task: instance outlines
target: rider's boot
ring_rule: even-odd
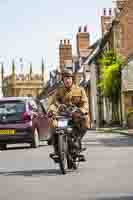
[[[77,156],[79,160],[79,162],[85,162],[86,160],[84,155],[80,153],[83,151],[81,140],[80,138],[79,140],[75,141],[74,144],[74,148],[79,149],[80,152],[78,152]]]
[[[84,155],[83,154],[79,154],[78,158],[79,156],[79,162],[85,162],[86,160]]]
[[[85,162],[86,160],[84,155],[80,153],[78,156],[79,158],[80,163],[81,162]],[[80,147],[80,152],[81,152],[85,150],[87,150],[82,147],[81,137],[79,141]]]
[[[56,149],[54,145],[54,152],[49,154],[50,158],[54,160],[56,163],[59,162],[59,158],[57,150],[57,147]]]

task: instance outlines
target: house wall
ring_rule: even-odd
[[[124,92],[122,95],[122,107],[123,113],[122,111],[123,126],[128,126],[129,125],[128,122],[128,115],[132,110],[133,112],[133,92]],[[130,125],[131,123],[133,128],[133,122],[130,122]]]
[[[124,68],[123,67],[122,74],[122,106],[123,120],[123,124],[126,124],[127,120],[127,113],[129,113],[132,109],[133,111],[133,58],[130,59],[130,60]]]
[[[120,28],[120,33],[119,33],[121,36],[121,41],[120,48],[119,50],[121,55],[125,57],[126,57],[131,53],[133,52],[133,27],[132,29],[133,25],[133,1],[131,0],[127,0],[127,1],[125,4],[124,2],[124,6],[121,12],[119,17],[120,23],[119,22]]]
[[[124,58],[126,58],[131,54],[133,53],[133,11],[133,2],[132,0],[128,0],[126,1],[122,1],[124,2],[123,7],[120,11],[120,13],[117,13],[115,20],[113,20],[108,38],[105,45],[103,49],[108,50],[113,50],[113,49],[120,55]],[[122,97],[121,95],[122,101],[122,117],[125,124],[126,118],[126,114],[125,114],[130,107],[131,109],[133,102],[132,98],[133,84],[133,69],[131,73],[131,69],[132,68],[128,69],[128,75],[125,76],[122,80],[122,85],[126,83],[124,82],[127,81],[129,85],[125,85],[126,89],[124,93],[122,89]],[[102,33],[103,31],[103,24],[104,20],[107,20],[109,25],[109,23],[111,19],[111,15],[107,16],[106,15],[106,11],[105,9],[104,14],[102,17],[102,25],[101,23]],[[108,112],[103,98],[103,108],[104,118],[107,122],[109,120],[109,116],[107,112]],[[127,92],[129,90],[132,92]],[[108,32],[108,28],[106,28],[107,30]]]
[[[97,87],[96,72],[96,66],[97,68],[96,64],[92,63],[90,67],[89,65],[90,71],[90,78],[91,76],[90,83],[90,98],[91,96],[90,100],[91,99],[90,103],[91,105],[90,104],[91,110],[91,127],[94,128],[98,125],[95,124],[97,123],[99,119],[98,114],[98,109],[97,94]]]
[[[124,98],[125,110],[127,114],[131,109],[133,112],[133,91],[131,92],[124,92]]]

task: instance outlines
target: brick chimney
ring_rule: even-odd
[[[110,7],[108,11],[107,10],[105,7],[103,10],[103,15],[101,17],[101,23],[102,35],[104,35],[108,30],[109,32],[110,25],[112,21],[112,10]]]
[[[77,34],[77,51],[79,58],[81,55],[81,58],[83,53],[84,55],[83,51],[84,52],[88,51],[88,49],[90,45],[90,35],[87,29],[87,26],[81,27],[80,25],[79,30]]]
[[[59,56],[60,70],[61,71],[63,70],[67,62],[68,63],[72,63],[72,46],[70,42],[70,40],[66,40],[66,38],[64,41],[60,40],[59,51]]]

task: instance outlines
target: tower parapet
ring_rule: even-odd
[[[16,69],[14,59],[12,62],[12,81],[14,82],[16,78],[15,71]]]
[[[41,67],[42,75],[42,80],[44,83],[44,73],[45,69],[44,71],[45,66],[44,68],[44,61],[42,57],[42,63]]]

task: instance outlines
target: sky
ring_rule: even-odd
[[[7,73],[11,67],[11,61],[14,57],[17,67],[17,71],[21,71],[23,67],[20,67],[20,58],[23,58],[24,71],[29,69],[29,63],[32,62],[34,71],[39,72],[41,65],[41,61],[43,56],[45,64],[47,70],[49,71],[53,69],[58,65],[59,61],[59,41],[62,39],[70,39],[73,46],[73,52],[75,55],[76,38],[76,34],[80,25],[87,25],[90,33],[91,43],[95,41],[101,36],[100,23],[100,17],[102,13],[102,8],[111,8],[113,4],[111,0],[45,0],[0,0],[0,63],[3,62]]]

